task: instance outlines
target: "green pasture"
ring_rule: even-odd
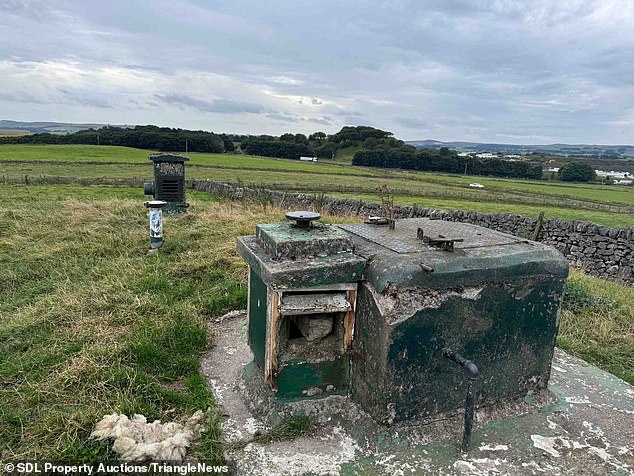
[[[394,192],[398,204],[435,204],[440,208],[457,208],[488,212],[499,212],[535,215],[545,207],[551,216],[566,219],[590,220],[597,223],[614,226],[634,225],[634,218],[629,207],[634,207],[634,188],[591,184],[574,184],[452,175],[346,166],[329,160],[315,163],[232,154],[195,154],[191,156],[187,173],[188,178],[217,180],[286,190],[348,195],[368,201],[377,201],[376,189],[386,183]],[[152,176],[151,162],[147,160],[148,151],[123,147],[71,145],[56,146],[0,145],[0,176],[46,175],[80,177],[137,178],[149,180]],[[485,185],[484,189],[472,189],[469,184],[475,182]]]
[[[518,179],[510,179],[468,176],[435,175],[433,179],[435,183],[450,186],[467,186],[471,183],[478,183],[485,186],[485,190],[503,191],[531,195],[542,195],[596,202],[596,203],[634,205],[634,187],[594,184],[574,184],[555,181],[537,181]]]
[[[114,146],[72,145],[0,145],[0,160],[74,162],[109,162],[149,164],[148,156],[152,151],[126,147]],[[344,167],[332,163],[314,162],[303,162],[295,160],[268,158],[236,154],[182,153],[190,158],[189,164],[193,164],[226,167],[234,167],[239,169],[250,168],[263,168],[269,170],[287,170],[331,173],[371,175],[373,171],[359,167]]]
[[[586,221],[612,227],[626,227],[634,224],[634,218],[629,214],[590,210],[556,207],[545,205],[532,205],[489,201],[479,202],[456,199],[446,199],[434,197],[402,196],[396,196],[394,200],[395,205],[408,206],[414,205],[442,210],[466,210],[487,213],[501,213],[516,214],[534,218],[538,217],[540,212],[544,210],[546,219],[559,218],[563,220],[569,220]],[[367,202],[377,202],[376,195],[369,194],[343,193],[334,192],[329,195]]]

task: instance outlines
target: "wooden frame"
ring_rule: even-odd
[[[280,317],[279,312],[279,305],[280,293],[270,288],[267,294],[269,295],[267,310],[267,323],[266,334],[265,357],[265,374],[264,379],[270,383],[273,391],[277,391],[277,386],[275,378],[277,374],[277,346],[278,342]]]
[[[280,302],[282,291],[280,291],[269,288],[267,292],[268,297],[267,302],[267,312],[264,381],[270,384],[273,391],[276,392],[277,388],[276,378],[278,369],[278,361],[277,357],[281,318],[279,310]],[[357,291],[349,289],[346,292],[346,298],[351,308],[345,313],[343,323],[343,347],[344,353],[348,353],[351,349],[354,336]]]
[[[348,311],[344,317],[344,335],[343,339],[344,351],[346,353],[351,350],[354,332],[356,305],[357,291],[355,290],[350,290],[346,292],[347,296],[347,299],[350,304],[351,309]]]

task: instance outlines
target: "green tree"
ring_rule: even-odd
[[[336,154],[337,150],[337,144],[327,142],[320,146],[315,148],[315,153],[317,157],[322,158],[331,159]]]
[[[308,144],[308,139],[304,134],[298,133],[294,135],[294,142],[300,144]]]
[[[309,140],[314,141],[320,141],[326,139],[327,135],[323,132],[319,131],[314,133],[309,136]]]
[[[362,146],[362,147],[367,149],[371,149],[375,147],[379,144],[379,139],[378,139],[374,137],[368,137],[363,141]]]
[[[580,162],[567,162],[559,169],[558,173],[560,180],[574,182],[590,182],[596,177],[596,173],[591,165]]]
[[[224,148],[225,152],[234,152],[236,149],[235,144],[230,139],[226,138],[223,141]]]

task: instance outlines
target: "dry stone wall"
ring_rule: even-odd
[[[558,249],[568,260],[571,265],[599,277],[630,283],[634,283],[634,228],[610,228],[586,222],[545,219],[543,223],[537,239]],[[297,210],[301,209],[322,211],[335,215],[358,215],[362,216],[379,215],[382,206],[378,203],[336,198],[322,195],[311,195],[255,188],[237,187],[226,183],[210,181],[189,181],[190,186],[196,190],[208,192],[225,198],[274,204],[286,210]],[[495,213],[489,214],[474,211],[456,210],[446,211],[423,207],[413,206],[411,207],[394,207],[394,213],[397,218],[410,217],[423,217],[469,223],[497,230],[526,238],[532,238],[538,219],[520,215]]]

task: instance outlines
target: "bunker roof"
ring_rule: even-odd
[[[380,293],[390,284],[407,287],[441,288],[478,285],[483,282],[502,281],[524,275],[548,275],[567,276],[568,266],[564,258],[556,249],[542,244],[471,224],[422,218],[398,219],[393,230],[386,226],[366,224],[338,225],[351,234],[355,247],[355,254],[369,260],[365,276]]]

